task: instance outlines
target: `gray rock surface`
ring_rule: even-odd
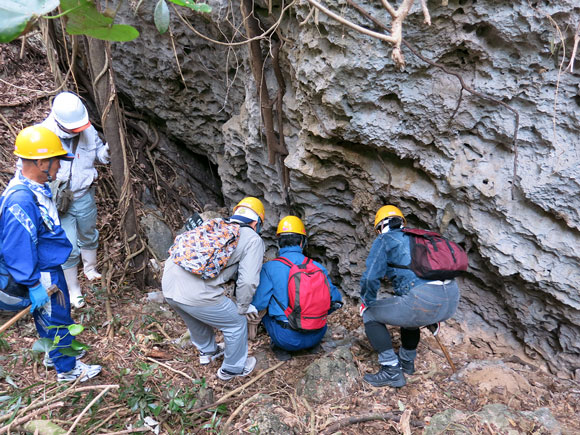
[[[296,387],[297,394],[304,397],[310,403],[326,403],[329,399],[336,400],[347,397],[355,391],[360,383],[359,374],[350,351],[349,346],[340,346],[331,354],[318,359],[309,366],[305,374]]]
[[[280,57],[286,83],[284,99],[284,135],[289,154],[283,162],[290,171],[290,211],[285,203],[278,168],[269,164],[255,86],[248,64],[247,46],[221,46],[199,38],[172,12],[173,51],[169,34],[159,35],[151,22],[155,0],[144,0],[137,11],[124,11],[128,21],[138,22],[142,37],[133,42],[113,46],[119,89],[141,111],[151,117],[177,147],[208,158],[218,169],[225,204],[230,207],[245,195],[262,197],[268,214],[264,234],[273,254],[274,229],[278,219],[292,210],[303,218],[309,234],[309,254],[322,261],[345,294],[355,295],[373,237],[372,220],[379,206],[393,202],[402,209],[411,225],[440,230],[469,248],[471,272],[460,283],[464,292],[458,318],[482,324],[493,335],[508,334],[520,342],[529,356],[545,358],[553,371],[565,376],[580,367],[580,253],[580,135],[580,57],[572,74],[567,68],[575,31],[580,21],[580,4],[575,0],[544,2],[481,0],[428,1],[433,24],[425,27],[418,1],[404,25],[404,37],[425,56],[462,75],[466,84],[509,105],[519,113],[517,156],[512,144],[515,122],[514,114],[502,106],[465,92],[455,114],[461,88],[457,79],[415,57],[404,47],[407,65],[403,72],[394,68],[389,45],[351,31],[320,13],[301,25],[311,10],[305,1],[294,6],[279,28],[285,40]],[[232,33],[230,22],[239,25],[239,1],[211,0],[212,13],[204,17],[180,8],[196,31],[223,41]],[[331,5],[347,18],[364,25],[370,24],[340,0]],[[358,3],[382,20],[379,1],[362,0]],[[273,97],[275,83],[269,59],[264,72]],[[187,88],[183,83],[174,57],[178,57]],[[562,50],[558,29],[564,34],[566,51]]]
[[[173,243],[173,233],[166,223],[160,217],[161,212],[158,210],[147,210],[146,214],[140,218],[140,224],[144,229],[148,244],[151,248],[157,258],[162,261],[166,260],[168,257],[168,251]]]
[[[515,411],[502,404],[485,405],[480,412],[467,413],[454,409],[449,409],[432,417],[429,424],[425,429],[425,435],[445,433],[448,428],[453,428],[453,433],[460,434],[472,434],[474,429],[479,429],[483,432],[488,430],[494,433],[504,433],[510,435],[516,435],[530,432],[556,435],[562,433],[560,425],[547,408],[540,408],[532,412],[523,412]]]
[[[300,433],[299,429],[294,426],[298,426],[295,415],[291,414],[275,403],[273,398],[269,395],[265,394],[259,394],[254,401],[258,403],[259,405],[249,418],[251,422],[251,431],[255,433],[266,434],[295,434]]]

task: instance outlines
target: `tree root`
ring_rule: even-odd
[[[396,422],[400,422],[401,416],[391,412],[386,413],[365,415],[359,416],[348,417],[340,420],[332,424],[322,431],[320,435],[328,435],[334,433],[347,426],[354,424],[371,421],[378,420],[383,420],[385,421],[390,420]],[[411,426],[419,428],[424,428],[424,423],[417,420],[411,420],[410,422]]]

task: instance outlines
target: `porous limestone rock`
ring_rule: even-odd
[[[159,36],[152,22],[153,0],[144,0],[124,12],[127,21],[137,21],[141,34],[138,40],[113,46],[118,88],[138,110],[147,115],[176,146],[205,156],[218,167],[224,201],[229,207],[246,194],[263,198],[267,213],[264,237],[273,253],[274,229],[279,218],[292,211],[303,218],[309,235],[309,254],[324,263],[343,292],[356,297],[364,262],[373,239],[372,223],[375,211],[387,202],[400,206],[411,226],[440,230],[469,248],[470,272],[460,282],[463,296],[457,318],[465,322],[477,322],[494,334],[516,339],[529,356],[545,358],[552,371],[565,375],[580,367],[580,194],[580,59],[577,55],[573,73],[569,67],[575,29],[580,21],[580,4],[575,0],[544,2],[485,0],[428,1],[433,25],[425,26],[418,1],[403,26],[404,38],[424,56],[461,75],[467,86],[507,104],[520,115],[516,149],[513,144],[516,115],[501,104],[465,91],[456,77],[428,64],[403,47],[407,67],[398,71],[390,57],[390,45],[352,31],[321,13],[310,15],[308,2],[294,4],[278,29],[284,39],[279,58],[286,86],[283,102],[283,131],[289,155],[283,160],[290,173],[288,207],[278,166],[269,164],[255,83],[249,68],[247,47],[219,45],[200,38],[172,11],[171,26],[175,50],[169,32]],[[211,0],[212,12],[204,16],[178,7],[195,30],[220,42],[232,37],[231,22],[245,34],[239,15],[239,1]],[[358,24],[373,27],[371,23],[348,6],[346,0],[326,3],[334,10]],[[359,4],[381,21],[387,16],[378,1],[360,0]],[[276,83],[269,58],[265,68],[265,79],[274,98]],[[274,13],[279,14],[279,2],[273,1]],[[268,15],[264,3],[259,16]]]
[[[561,426],[547,408],[540,408],[534,411],[515,411],[502,404],[491,404],[483,407],[481,411],[467,413],[454,409],[449,409],[437,414],[431,418],[430,423],[425,429],[425,435],[431,435],[445,432],[448,428],[453,427],[453,433],[462,434],[468,434],[473,433],[473,429],[477,428],[483,431],[488,430],[494,433],[504,433],[510,435],[533,432],[538,433],[547,433],[557,435],[562,433]]]
[[[340,346],[328,356],[324,356],[313,362],[307,369],[305,374],[296,387],[297,394],[305,399],[310,403],[323,403],[329,400],[339,400],[347,397],[355,391],[359,384],[359,373],[353,359],[353,356],[348,346]]]

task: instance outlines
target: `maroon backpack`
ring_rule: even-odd
[[[279,261],[290,267],[288,282],[288,287],[289,305],[285,308],[276,298],[275,300],[284,312],[288,319],[289,325],[292,329],[300,331],[310,331],[322,329],[326,324],[327,317],[331,304],[331,289],[327,278],[323,271],[317,266],[309,258],[305,257],[304,262],[299,265],[294,264],[284,257],[277,257],[274,261]]]
[[[411,229],[403,228],[403,232],[410,237],[410,242],[411,264],[407,266],[388,263],[390,267],[411,269],[420,278],[431,280],[444,280],[454,278],[468,269],[468,260],[466,252],[457,244],[445,238],[441,235],[435,232],[417,229]]]

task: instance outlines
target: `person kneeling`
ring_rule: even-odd
[[[307,257],[302,253],[307,241],[305,227],[297,216],[286,216],[279,223],[277,231],[279,250],[279,257],[264,264],[260,274],[260,283],[254,295],[252,305],[259,311],[268,309],[262,321],[271,339],[271,346],[277,359],[284,361],[291,358],[290,352],[305,350],[317,351],[327,329],[326,321],[327,315],[342,306],[342,297],[339,291],[332,283],[325,268]]]

